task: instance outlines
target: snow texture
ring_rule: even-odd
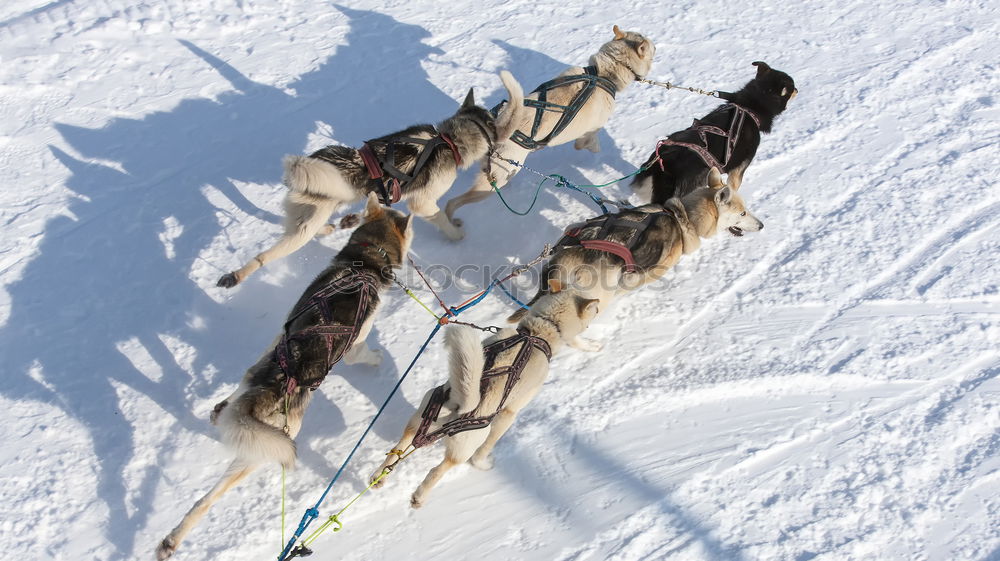
[[[504,97],[496,72],[509,68],[528,90],[572,64],[583,65],[616,25],[651,36],[658,48],[650,78],[710,89],[736,89],[752,76],[756,59],[792,74],[801,92],[763,143],[740,191],[767,227],[759,233],[710,240],[660,282],[626,297],[600,317],[587,335],[605,341],[603,353],[561,353],[542,392],[499,444],[493,472],[460,467],[446,476],[422,510],[409,509],[409,493],[440,457],[440,447],[420,451],[344,515],[345,530],[317,539],[313,559],[642,560],[976,560],[1000,558],[1000,250],[998,4],[970,0],[824,3],[752,2],[344,1],[344,5],[296,0],[20,0],[0,3],[0,358],[0,418],[8,434],[0,448],[1,548],[17,559],[95,560],[152,559],[155,546],[221,474],[229,459],[206,418],[276,334],[291,303],[348,237],[341,230],[264,269],[233,292],[214,287],[215,280],[272,242],[281,230],[281,158],[332,143],[351,145],[417,122],[436,122],[451,114],[470,85],[488,106]],[[380,368],[337,366],[316,396],[299,439],[300,467],[287,477],[290,527],[318,497],[432,327],[427,314],[397,290],[389,294],[370,340],[387,355]],[[530,260],[569,223],[595,214],[590,202],[567,190],[546,189],[527,218],[507,213],[496,198],[461,209],[468,238],[451,244],[426,222],[416,224],[415,258],[444,286],[442,268],[477,265],[442,290],[449,303],[464,300],[501,268]],[[597,155],[562,146],[531,155],[527,165],[581,183],[601,183],[633,171],[660,138],[709,111],[715,99],[637,84],[622,92]],[[220,501],[178,550],[177,560],[275,559],[280,545],[279,470],[263,468]],[[325,519],[361,489],[426,391],[446,378],[446,358],[438,339],[421,359],[320,511]],[[499,292],[463,316],[467,320],[498,324],[513,308]],[[526,207],[537,179],[523,172],[505,190],[513,206]],[[528,297],[537,278],[526,274],[513,288]],[[449,197],[466,190],[473,175],[461,174]],[[625,185],[606,189],[612,199],[630,195]]]

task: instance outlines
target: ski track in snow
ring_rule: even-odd
[[[10,431],[0,451],[0,493],[7,508],[0,544],[21,559],[152,559],[155,546],[220,475],[228,459],[206,417],[273,337],[290,305],[349,235],[339,231],[268,267],[234,292],[217,289],[214,279],[271,242],[281,230],[280,156],[336,143],[351,145],[413,123],[443,120],[470,86],[487,107],[503,98],[497,71],[509,68],[528,90],[572,64],[583,64],[616,24],[648,34],[659,48],[650,77],[706,88],[735,89],[751,77],[756,59],[794,75],[801,92],[765,139],[740,191],[767,227],[751,236],[710,240],[663,279],[606,309],[587,334],[606,344],[598,354],[566,350],[553,360],[550,380],[497,448],[494,471],[459,467],[445,477],[421,511],[408,508],[409,494],[442,454],[440,446],[420,451],[344,515],[345,530],[316,540],[314,559],[748,560],[993,559],[1000,557],[1000,274],[1000,193],[994,179],[1000,138],[996,49],[1000,9],[986,3],[699,4],[489,2],[472,7],[426,1],[328,4],[242,0],[136,3],[113,0],[27,0],[0,5],[0,172],[7,187],[0,195],[0,352],[7,372],[0,399]],[[405,294],[389,293],[370,340],[387,358],[378,369],[338,366],[317,394],[299,440],[300,467],[288,476],[289,526],[315,501],[432,327]],[[594,214],[589,201],[547,188],[530,217],[511,216],[494,199],[459,211],[469,228],[463,243],[447,243],[429,224],[416,224],[415,260],[423,266],[487,265],[441,287],[448,302],[461,301],[504,267],[529,260],[567,224]],[[713,100],[636,84],[621,93],[596,155],[561,146],[531,154],[526,165],[580,183],[600,183],[633,171],[660,138],[710,110]],[[263,468],[218,503],[175,554],[177,559],[274,559],[279,547],[279,473]],[[438,341],[428,348],[320,511],[325,518],[360,490],[426,391],[444,379],[445,355]],[[462,317],[480,323],[500,323],[512,308],[498,293]],[[515,208],[526,208],[537,178],[522,172],[505,191]],[[513,283],[522,296],[533,293],[531,274]],[[473,174],[465,172],[448,197],[467,189]],[[609,198],[628,197],[627,185],[608,187]]]

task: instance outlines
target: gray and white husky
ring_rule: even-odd
[[[599,312],[599,301],[582,297],[573,290],[561,291],[557,281],[553,280],[548,294],[533,304],[516,329],[506,328],[482,341],[478,333],[469,327],[450,326],[446,332],[445,343],[449,350],[449,381],[426,394],[421,405],[409,421],[396,447],[372,476],[374,481],[384,469],[397,463],[403,451],[411,446],[421,427],[424,412],[436,390],[447,391],[447,400],[441,408],[433,429],[466,414],[474,418],[490,418],[489,425],[444,437],[445,452],[443,461],[430,471],[411,497],[411,507],[418,508],[423,505],[430,490],[448,470],[467,461],[479,469],[490,470],[493,464],[492,450],[497,442],[511,426],[518,412],[526,406],[540,390],[549,373],[549,358],[543,351],[533,348],[513,386],[505,392],[510,374],[501,374],[483,378],[485,347],[522,334],[542,339],[553,355],[565,344],[576,346],[577,338]],[[515,346],[497,354],[491,371],[502,371],[514,361],[521,349]]]
[[[476,105],[471,88],[458,111],[435,127],[429,124],[416,125],[399,132],[372,140],[368,144],[379,162],[385,162],[388,148],[392,141],[395,145],[393,152],[394,166],[407,175],[413,173],[422,144],[405,142],[406,137],[427,140],[447,134],[450,145],[440,144],[435,148],[427,161],[401,189],[400,200],[405,200],[411,213],[433,224],[452,240],[461,239],[464,235],[460,227],[448,220],[436,202],[452,185],[459,169],[466,169],[486,156],[498,138],[504,138],[514,132],[513,110],[502,111],[495,119],[485,108]],[[286,156],[284,160],[284,183],[289,190],[285,200],[285,232],[276,244],[258,255],[237,270],[223,275],[216,284],[228,288],[235,286],[268,262],[285,256],[299,249],[313,237],[329,234],[334,228],[328,221],[331,216],[348,204],[362,200],[368,193],[373,192],[373,185],[362,152],[352,147],[331,145],[306,156]],[[509,72],[501,71],[500,77],[511,99],[523,100],[523,92],[520,85]],[[522,102],[510,106],[519,108]]]
[[[626,272],[624,259],[618,255],[599,249],[590,249],[579,246],[557,248],[543,268],[539,290],[529,303],[533,303],[544,296],[551,281],[556,280],[560,285],[573,287],[589,298],[599,299],[603,308],[619,295],[661,278],[679,261],[682,255],[691,253],[700,247],[701,238],[709,238],[724,232],[739,237],[745,232],[754,232],[763,229],[763,223],[748,210],[742,197],[723,182],[719,169],[712,167],[709,173],[707,184],[680,198],[669,199],[664,205],[650,204],[622,211],[616,215],[637,221],[652,213],[656,214],[649,226],[636,239],[631,249],[636,265],[635,271]],[[631,232],[612,229],[610,233],[611,241],[620,242]],[[518,310],[507,319],[513,323],[524,316],[524,310]]]
[[[653,43],[638,32],[622,32],[617,25],[613,27],[614,39],[602,45],[597,53],[590,58],[590,67],[596,67],[596,77],[612,82],[617,91],[623,90],[631,83],[645,76],[650,70],[655,50]],[[600,150],[598,134],[615,109],[615,96],[599,87],[594,89],[568,125],[544,145],[553,146],[573,141],[576,149],[587,149],[595,153]],[[460,207],[490,197],[493,187],[491,182],[495,181],[497,188],[504,187],[520,168],[499,158],[493,157],[486,161],[469,191],[448,201],[445,208],[446,215],[451,219]],[[520,103],[512,98],[503,107],[502,111],[514,110],[509,113],[513,120],[512,131],[531,132],[537,111],[522,106],[526,102],[539,100],[538,91],[528,94]],[[502,134],[499,138],[495,151],[499,157],[522,163],[532,150],[510,139],[511,134]],[[569,105],[587,82],[574,82],[546,91],[546,100],[552,107]],[[549,135],[560,120],[562,112],[545,109],[541,113],[541,121],[537,129],[537,136],[542,137]],[[577,66],[567,69],[556,78],[584,75],[585,68]]]
[[[353,232],[347,244],[309,286],[289,313],[281,334],[246,373],[236,392],[215,406],[210,420],[219,427],[222,440],[237,455],[216,485],[197,501],[181,521],[160,543],[156,551],[157,560],[163,561],[172,555],[184,538],[217,500],[263,463],[275,462],[291,468],[296,460],[295,437],[299,431],[314,389],[323,381],[332,366],[341,358],[345,363],[379,365],[382,355],[369,348],[366,341],[379,305],[379,293],[392,284],[393,268],[400,267],[413,238],[412,216],[381,206],[376,196],[370,194],[363,218],[364,223]]]

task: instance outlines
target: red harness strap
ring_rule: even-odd
[[[580,242],[580,245],[587,249],[593,249],[607,252],[620,256],[625,262],[625,271],[631,273],[636,271],[636,264],[630,248],[620,243],[611,241],[594,239],[596,240],[585,240]]]
[[[676,216],[672,210],[656,206],[659,210],[647,213],[640,219],[635,220],[628,218],[634,216],[634,211],[627,211],[625,216],[621,213],[602,215],[588,220],[581,225],[572,226],[564,232],[564,236],[555,244],[556,251],[569,247],[581,246],[586,249],[590,249],[608,252],[622,258],[625,263],[625,271],[629,273],[636,272],[638,268],[632,250],[639,241],[641,235],[652,223],[660,215]],[[625,243],[608,239],[615,227],[626,228],[631,230],[627,237]],[[594,231],[593,237],[586,239],[581,239],[586,230]]]
[[[402,199],[402,190],[414,181],[439,144],[446,144],[450,149],[457,166],[461,166],[462,160],[461,155],[452,138],[440,132],[437,136],[427,139],[398,136],[390,138],[386,144],[384,160],[380,160],[367,141],[357,150],[367,170],[375,191],[379,194],[383,204],[388,206],[397,202]],[[423,146],[409,174],[396,167],[395,156],[396,146],[406,144]]]
[[[462,161],[461,156],[453,140],[446,134],[440,133],[440,138],[446,142],[450,148],[452,152],[457,167],[461,167]]]
[[[364,143],[358,151],[369,173],[370,178],[373,182],[377,182],[381,197],[384,203],[390,205],[398,202],[401,198],[401,188],[399,180],[393,177],[389,182],[389,189],[387,192],[383,179],[384,173],[376,155],[368,143]]]
[[[450,398],[450,389],[444,385],[436,387],[421,415],[422,419],[412,443],[415,449],[434,443],[441,438],[467,431],[486,427],[503,408],[512,390],[519,380],[522,372],[535,350],[542,352],[547,360],[551,360],[551,348],[545,340],[519,328],[516,335],[494,342],[484,348],[485,366],[482,374],[480,392],[486,391],[490,378],[507,375],[500,403],[495,412],[474,418],[474,410],[444,423],[436,431],[430,431],[431,425],[438,419],[442,407]],[[497,356],[501,353],[518,345],[522,345],[510,366],[494,367]]]

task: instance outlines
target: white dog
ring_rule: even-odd
[[[548,294],[537,301],[515,329],[505,329],[481,342],[478,333],[469,328],[450,327],[446,333],[446,342],[450,355],[450,380],[426,394],[420,407],[407,424],[401,439],[382,465],[372,476],[373,481],[388,467],[395,465],[409,446],[419,448],[444,437],[446,447],[444,460],[429,472],[412,496],[410,505],[416,509],[423,505],[430,490],[449,469],[467,461],[479,469],[490,469],[493,464],[491,453],[496,443],[511,426],[517,414],[540,390],[548,374],[550,357],[565,343],[575,347],[581,346],[579,336],[599,312],[597,300],[585,299],[572,290],[560,291],[557,281],[553,281]]]
[[[614,39],[602,45],[597,53],[591,57],[589,67],[571,67],[554,79],[541,85],[521,102],[527,109],[506,112],[515,122],[513,135],[500,136],[495,151],[499,157],[523,163],[527,154],[544,146],[552,146],[575,141],[575,148],[599,152],[598,133],[610,117],[615,107],[615,93],[624,89],[632,82],[645,76],[651,66],[655,48],[652,42],[637,32],[623,32],[614,25]],[[519,167],[492,156],[477,176],[471,190],[447,202],[445,212],[448,218],[459,224],[454,218],[455,211],[462,206],[488,198],[492,191],[491,181],[500,189],[517,173]],[[519,101],[512,99],[494,110],[504,112],[510,107],[519,105]]]

